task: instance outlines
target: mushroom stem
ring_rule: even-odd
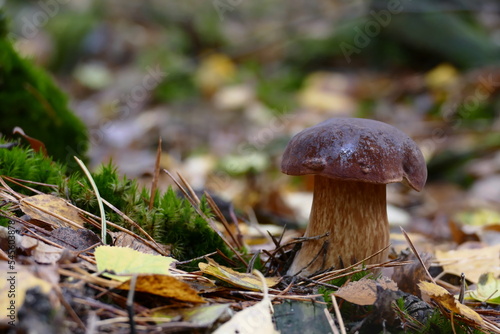
[[[386,185],[356,181],[342,181],[317,175],[315,179],[313,201],[309,224],[304,237],[312,237],[330,233],[327,237],[316,240],[305,241],[296,256],[288,272],[291,276],[302,270],[301,275],[306,276],[331,267],[340,268],[342,264],[347,266],[363,259],[387,246],[389,242],[389,227],[386,208]],[[379,263],[385,260],[387,256],[387,250],[370,259],[367,263]],[[316,257],[315,261],[311,262]]]

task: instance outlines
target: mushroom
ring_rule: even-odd
[[[291,175],[314,175],[314,185],[313,202],[309,222],[304,237],[309,238],[303,242],[288,271],[290,275],[309,275],[321,270],[349,265],[361,260],[387,247],[389,243],[389,227],[386,208],[386,184],[403,181],[419,192],[426,182],[427,172],[424,158],[416,143],[404,133],[391,125],[373,120],[357,118],[332,118],[302,131],[294,136],[286,147],[282,160],[281,172]],[[387,259],[387,249],[370,259],[367,263],[379,263]],[[324,238],[312,238],[326,235]]]

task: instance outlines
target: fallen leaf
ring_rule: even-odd
[[[451,86],[457,82],[458,78],[458,72],[452,65],[444,63],[439,65],[430,71],[425,75],[425,80],[427,85],[432,89],[440,89],[447,88]]]
[[[15,266],[15,270],[9,268],[8,262],[1,261],[0,264],[0,272],[5,273],[0,281],[0,303],[0,308],[2,311],[0,315],[0,321],[8,320],[7,321],[16,320],[11,318],[9,308],[14,309],[14,314],[15,316],[22,306],[24,302],[27,290],[38,287],[42,293],[49,294],[52,289],[52,284],[49,282],[34,275],[30,267],[17,264]],[[56,270],[52,268],[44,268],[44,270]]]
[[[18,134],[22,136],[24,138],[30,143],[30,147],[36,152],[41,152],[45,157],[49,157],[45,146],[44,143],[39,140],[29,136],[25,134],[24,130],[23,129],[19,127],[15,127],[13,131],[13,134]]]
[[[195,324],[201,327],[211,327],[224,313],[228,312],[230,308],[230,304],[214,304],[210,305],[206,305],[195,307],[190,308],[172,309],[170,306],[159,309],[152,310],[152,316],[161,318],[168,317],[174,319],[179,319],[183,321]]]
[[[64,227],[62,228],[58,228],[51,231],[49,236],[45,237],[48,239],[61,246],[73,251],[83,250],[88,248],[96,244],[100,243],[100,239],[95,233],[88,229],[80,229],[76,230],[68,227]]]
[[[417,286],[417,283],[426,278],[427,274],[421,264],[413,253],[412,252],[402,260],[409,261],[413,261],[412,263],[407,265],[393,268],[395,269],[391,277],[401,291],[412,294],[416,296],[420,296],[420,291]],[[425,266],[429,268],[431,264],[432,255],[428,253],[419,253],[420,256]]]
[[[475,322],[482,325],[484,322],[481,316],[473,310],[465,305],[461,303],[450,293],[445,289],[433,283],[423,281],[418,284],[421,291],[422,297],[423,300],[429,303],[432,300],[454,313],[455,313]]]
[[[483,302],[500,305],[500,279],[496,278],[494,274],[490,272],[491,273],[485,273],[480,276],[479,281],[477,285],[477,289],[472,291],[469,293],[470,299],[472,299]]]
[[[268,293],[268,289],[265,278],[260,272],[254,271],[259,277],[263,288],[264,296],[262,300],[254,305],[243,310],[235,314],[232,318],[217,329],[213,334],[226,334],[230,333],[247,334],[257,333],[262,334],[275,334],[280,332],[276,330],[272,320],[272,305]]]
[[[170,266],[176,261],[174,258],[162,256],[147,254],[125,247],[102,246],[95,248],[95,255],[98,271],[110,271],[116,274],[120,274],[120,276],[107,273],[105,273],[105,276],[120,281],[128,281],[133,274],[153,274],[170,275]]]
[[[85,222],[79,215],[77,209],[67,203],[67,201],[61,198],[51,195],[43,194],[27,197],[20,200],[20,209],[32,219],[54,228],[65,227],[70,227],[74,229],[83,228]]]
[[[358,305],[373,305],[377,298],[377,285],[381,286],[384,290],[388,289],[394,291],[398,290],[397,283],[386,277],[382,277],[376,280],[365,278],[358,281],[349,282],[349,283],[342,287],[336,292],[334,293],[336,297],[340,297],[349,302]]]
[[[192,289],[188,284],[179,280],[172,276],[155,274],[153,275],[138,275],[136,283],[135,290],[169,298],[173,298],[180,301],[195,303],[205,303],[204,299],[199,296],[196,290]],[[130,279],[116,288],[126,290],[130,290]]]
[[[25,235],[20,239],[20,246],[38,263],[45,264],[49,264],[56,263],[60,259],[64,249],[58,248],[48,244],[38,239]]]
[[[500,245],[496,245],[477,249],[452,250],[448,251],[436,250],[435,255],[437,263],[442,266],[445,273],[453,274],[459,277],[463,272],[468,280],[474,283],[478,282],[481,275],[486,272],[491,272],[496,276],[500,275]]]
[[[108,232],[108,234],[112,236],[113,240],[114,240],[113,245],[119,247],[125,247],[133,249],[146,254],[161,255],[161,254],[147,245],[143,243],[140,239],[134,237],[124,232]],[[163,248],[163,249],[166,254],[170,254],[170,251],[168,247],[163,245],[158,245]]]
[[[237,272],[230,268],[220,265],[214,261],[208,258],[209,263],[199,263],[198,265],[201,271],[206,274],[214,276],[234,286],[249,290],[256,291],[263,291],[264,287],[260,279],[253,274],[245,273],[241,273]],[[279,281],[279,277],[267,277],[265,279],[266,285],[271,287],[276,285]]]

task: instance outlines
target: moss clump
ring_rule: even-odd
[[[144,188],[140,189],[136,181],[119,177],[114,167],[110,164],[93,173],[93,178],[99,190],[101,196],[138,224],[149,234],[162,244],[171,245],[172,255],[179,260],[186,260],[203,255],[218,249],[225,253],[230,254],[222,239],[211,229],[205,219],[200,216],[186,199],[178,197],[170,187],[164,194],[157,192],[155,198],[153,208],[149,210],[150,191]],[[91,213],[98,215],[99,211],[96,199],[92,189],[87,179],[81,177],[80,173],[75,173],[66,181],[62,183],[60,189],[61,195],[67,196],[79,207]],[[118,214],[107,209],[107,219],[117,224],[133,230],[129,223]],[[200,209],[205,215],[210,216],[210,211],[205,200],[201,200]]]
[[[66,167],[62,164],[52,161],[52,159],[44,157],[41,153],[37,153],[30,149],[25,147],[19,146],[14,143],[8,144],[4,139],[0,138],[0,145],[5,146],[0,149],[0,176],[6,176],[41,183],[57,185],[65,175]],[[15,185],[10,185],[14,190],[27,195],[29,191],[22,187]],[[30,187],[39,190],[46,190],[42,185],[30,184]]]
[[[86,128],[82,121],[68,109],[68,102],[66,96],[56,85],[50,76],[44,71],[36,66],[30,61],[19,56],[7,36],[6,19],[4,14],[0,10],[0,119],[0,132],[5,136],[10,135],[14,127],[19,126],[30,136],[42,141],[45,145],[49,154],[60,162],[73,162],[73,155],[84,157],[88,146],[88,138]]]
[[[112,164],[108,164],[92,175],[102,197],[138,224],[159,243],[171,246],[172,255],[179,260],[186,260],[212,252],[218,249],[230,256],[230,252],[220,237],[196,211],[186,199],[178,197],[170,187],[164,194],[157,191],[153,207],[149,210],[150,192],[147,188],[140,188],[135,180],[130,180],[125,177],[120,177]],[[7,145],[5,140],[0,137],[0,145],[5,146],[0,149],[0,175],[9,176],[18,179],[59,186],[55,189],[33,184],[27,184],[31,187],[44,192],[56,192],[79,207],[95,215],[99,215],[99,211],[96,198],[88,179],[78,172],[68,174],[66,166],[43,156],[26,147]],[[137,233],[124,218],[110,209],[106,209],[107,219]],[[32,195],[31,191],[22,187],[8,183],[15,191],[25,194]],[[203,198],[199,208],[207,216],[211,215],[210,210]],[[6,225],[8,219],[0,218],[0,225]],[[3,214],[9,214],[10,208],[2,207]]]

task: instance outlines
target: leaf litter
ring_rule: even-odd
[[[376,324],[380,318],[395,321],[397,313],[403,319],[409,315],[397,311],[396,300],[406,293],[398,288],[398,284],[419,288],[420,296],[430,305],[436,307],[448,318],[465,320],[470,326],[500,333],[496,324],[459,300],[442,286],[427,282],[426,274],[417,274],[423,267],[412,258],[401,257],[378,265],[363,266],[362,261],[345,269],[333,270],[308,278],[298,277],[291,281],[279,275],[263,278],[260,274],[250,274],[219,264],[208,256],[198,263],[200,271],[185,271],[175,268],[176,259],[157,253],[155,246],[130,231],[112,232],[113,238],[124,246],[99,246],[99,238],[94,233],[92,237],[82,235],[81,223],[92,216],[69,207],[64,200],[42,194],[24,198],[9,188],[4,188],[5,199],[16,203],[30,219],[26,221],[16,218],[25,231],[21,236],[16,235],[16,248],[35,262],[26,266],[28,271],[23,276],[19,297],[36,290],[50,296],[51,306],[56,310],[72,308],[77,317],[84,317],[88,322],[75,321],[75,327],[90,326],[113,332],[134,325],[142,332],[158,328],[171,330],[212,328],[218,332],[252,333],[252,324],[258,323],[266,333],[276,333],[283,324],[272,316],[272,308],[279,308],[284,301],[322,303],[321,294],[313,293],[319,289],[329,289],[344,304],[375,307],[374,313],[364,319],[364,323]],[[476,300],[494,305],[498,298],[496,273],[478,276],[476,289],[466,293],[466,300]],[[394,281],[384,277],[353,279],[357,275],[372,269],[376,271],[391,269],[397,272],[400,268],[407,271]],[[275,273],[281,270],[272,270],[289,252],[275,239],[275,249],[267,253],[268,258],[267,269]],[[131,274],[136,279],[134,290],[136,294],[134,315],[131,319],[123,306],[126,298],[119,292],[131,289]],[[466,259],[466,254],[454,257],[451,252],[436,253],[435,265],[441,265],[445,273],[455,273],[452,259],[459,257]],[[225,228],[226,242],[231,243],[234,250],[241,245],[233,230]],[[180,185],[195,206],[199,200],[183,178]],[[93,309],[99,321],[77,311],[83,308]],[[495,253],[496,248],[473,255],[474,259]],[[483,271],[476,266],[475,271],[467,270],[472,282],[476,282],[474,273]],[[49,276],[37,274],[40,267],[51,275],[51,281],[46,281]],[[89,296],[82,293],[84,287],[95,291]],[[240,252],[240,266],[249,264]],[[333,319],[328,322],[332,328],[340,325]],[[149,296],[155,296],[162,299],[152,300]],[[334,285],[339,280],[344,280],[339,286]],[[430,264],[426,256],[425,267]],[[210,218],[215,229],[217,224]],[[73,254],[69,258],[64,253]],[[104,302],[105,297],[112,302]],[[0,240],[6,240],[5,234]],[[35,269],[35,274],[28,273]]]

